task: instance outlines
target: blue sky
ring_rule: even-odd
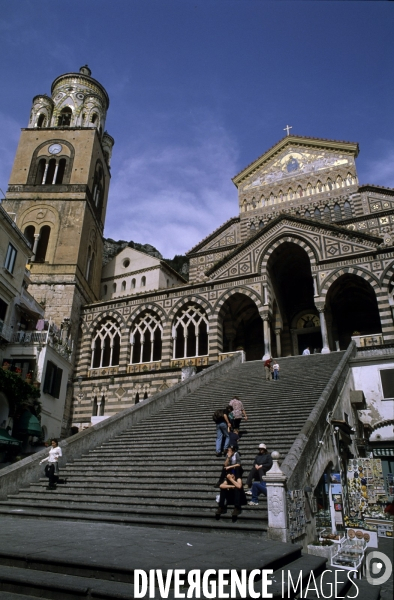
[[[51,82],[61,73],[79,70],[80,65],[89,64],[93,76],[107,88],[111,101],[106,127],[115,140],[112,162],[112,178],[105,236],[151,244],[168,257],[185,252],[238,211],[236,190],[230,178],[283,137],[286,124],[292,125],[294,134],[360,142],[360,153],[357,163],[360,182],[394,187],[393,60],[394,5],[390,2],[320,2],[233,0],[85,0],[53,1],[45,7],[33,0],[0,0],[1,16],[0,22],[2,91],[0,102],[0,188],[6,189],[20,130],[27,125],[32,97],[39,93],[50,93]]]

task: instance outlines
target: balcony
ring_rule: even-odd
[[[19,331],[11,335],[10,342],[13,344],[19,344],[25,346],[35,346],[40,347],[47,345],[54,349],[61,356],[71,362],[71,356],[73,348],[73,344],[69,340],[63,341],[60,336],[54,333],[50,329],[47,331]]]

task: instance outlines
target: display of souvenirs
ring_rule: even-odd
[[[293,539],[297,538],[305,534],[306,530],[305,496],[304,491],[301,490],[288,491],[288,513],[290,537]]]
[[[323,528],[327,528],[327,527],[331,529],[332,524],[331,519],[331,514],[329,509],[323,510],[325,509],[319,509],[316,515],[316,525],[317,529]]]
[[[364,519],[366,517],[376,517],[383,514],[386,497],[381,459],[359,458],[349,459],[347,476],[348,488],[349,514],[350,520]]]
[[[391,473],[387,475],[386,480],[386,488],[390,497],[393,497],[394,495],[394,477]]]
[[[336,566],[340,568],[351,569],[357,570],[359,568],[363,561],[366,543],[362,535],[360,539],[356,538],[356,534],[354,539],[348,539],[344,541],[338,553],[333,556],[331,564],[332,566]],[[350,537],[350,530],[348,534]]]
[[[340,533],[335,534],[329,529],[323,529],[319,534],[319,541],[323,541],[328,540],[333,542],[337,544],[341,544],[345,539],[344,535]]]

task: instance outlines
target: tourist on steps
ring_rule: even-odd
[[[247,486],[251,487],[254,480],[260,483],[263,482],[262,478],[271,468],[273,464],[272,457],[268,452],[265,444],[261,443],[258,448],[260,452],[255,457],[253,466],[248,476],[247,481]],[[248,490],[247,494],[251,494],[252,492]]]
[[[225,481],[220,484],[220,493],[219,506],[216,512],[216,518],[219,519],[221,514],[225,513],[228,505],[233,505],[234,509],[232,513],[233,518],[237,517],[242,512],[242,506],[247,504],[246,496],[243,488],[241,467],[235,467],[228,469]]]
[[[306,347],[302,353],[302,355],[307,356],[305,355],[310,355],[310,349],[308,346],[307,349]]]
[[[264,361],[265,379],[267,381],[271,381],[271,371],[272,357],[271,357]]]
[[[230,447],[232,447],[236,450],[234,451],[238,451],[238,445],[240,437],[239,434],[239,429],[233,428],[229,433],[229,441]]]
[[[222,456],[222,444],[224,438],[224,452],[225,454],[229,445],[229,432],[231,428],[230,422],[228,416],[232,409],[229,405],[224,409],[220,409],[215,411],[212,418],[216,425],[216,457]]]
[[[274,361],[273,364],[272,368],[273,370],[273,378],[274,380],[278,380],[279,378],[279,373],[280,367],[277,361]]]
[[[243,473],[243,469],[241,465],[241,459],[239,454],[233,446],[229,446],[227,450],[226,458],[218,481],[215,487],[220,487],[221,483],[223,483],[226,479],[227,474],[234,471],[235,468],[241,468],[241,477]]]
[[[243,417],[246,421],[248,418],[246,413],[242,402],[238,396],[234,396],[232,400],[228,403],[232,408],[233,413],[234,417],[233,422],[233,429],[239,429]]]
[[[51,447],[49,451],[49,455],[46,459],[41,460],[39,464],[46,462],[48,463],[45,468],[45,475],[49,480],[49,484],[46,489],[56,489],[56,484],[59,478],[59,473],[58,460],[62,455],[62,451],[58,444],[58,439],[51,439]]]

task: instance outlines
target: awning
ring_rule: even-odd
[[[4,445],[13,446],[19,446],[22,442],[10,436],[7,430],[3,429],[0,428],[0,446]]]
[[[32,414],[29,410],[25,410],[19,420],[16,424],[16,433],[21,434],[26,434],[41,438],[42,436],[42,430],[41,425],[37,417]]]

